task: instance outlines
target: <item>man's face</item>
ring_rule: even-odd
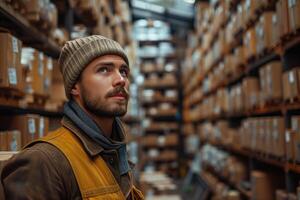
[[[97,116],[107,117],[122,116],[126,114],[127,110],[127,106],[129,98],[129,68],[124,60],[120,56],[114,55],[105,55],[95,59],[90,63],[86,67],[81,74],[80,80],[78,81],[77,86],[79,99],[86,110],[87,110]]]

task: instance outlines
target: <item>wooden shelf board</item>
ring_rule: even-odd
[[[1,19],[0,22],[0,26],[4,27],[11,31],[13,35],[17,36],[23,43],[29,46],[37,49],[41,51],[54,58],[58,58],[60,53],[60,48],[54,41],[50,39],[36,28],[31,25],[25,18],[18,13],[15,12],[10,6],[6,4],[2,1],[0,1],[0,15]]]
[[[0,113],[7,114],[7,113],[14,114],[38,114],[44,116],[51,117],[55,117],[55,118],[64,116],[63,115],[63,113],[58,111],[57,112],[45,110],[43,109],[39,109],[28,107],[24,108],[16,106],[2,105],[0,105]]]

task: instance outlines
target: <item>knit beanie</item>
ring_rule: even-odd
[[[127,65],[129,66],[129,62],[127,56],[124,51],[120,44],[115,41],[99,35],[94,35],[86,37],[80,38],[66,42],[61,51],[59,59],[59,64],[60,70],[62,74],[64,83],[65,91],[67,98],[70,99],[71,93],[72,88],[77,81],[81,73],[86,66],[92,61],[98,57],[106,55],[117,55],[123,58]]]

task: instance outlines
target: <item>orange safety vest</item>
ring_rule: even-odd
[[[37,140],[39,141],[46,142],[51,144],[57,147],[65,155],[69,162],[72,168],[76,178],[83,200],[96,200],[101,199],[110,200],[123,200],[126,198],[122,192],[120,187],[104,160],[99,155],[95,159],[91,159],[84,150],[78,138],[67,129],[62,127],[57,130],[49,134],[45,137]],[[136,200],[144,199],[144,198],[141,192],[133,186],[130,195],[131,195],[131,199]]]

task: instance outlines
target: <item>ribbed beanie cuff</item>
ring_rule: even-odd
[[[101,56],[108,55],[117,55],[123,58],[127,65],[129,66],[129,62],[127,56],[124,51],[120,44],[113,40],[104,37],[99,35],[94,35],[88,37],[80,38],[66,42],[62,49],[60,54],[59,61],[60,70],[62,74],[65,88],[65,92],[68,99],[71,97],[71,92],[72,88],[76,82],[84,68],[91,62],[96,58]]]

